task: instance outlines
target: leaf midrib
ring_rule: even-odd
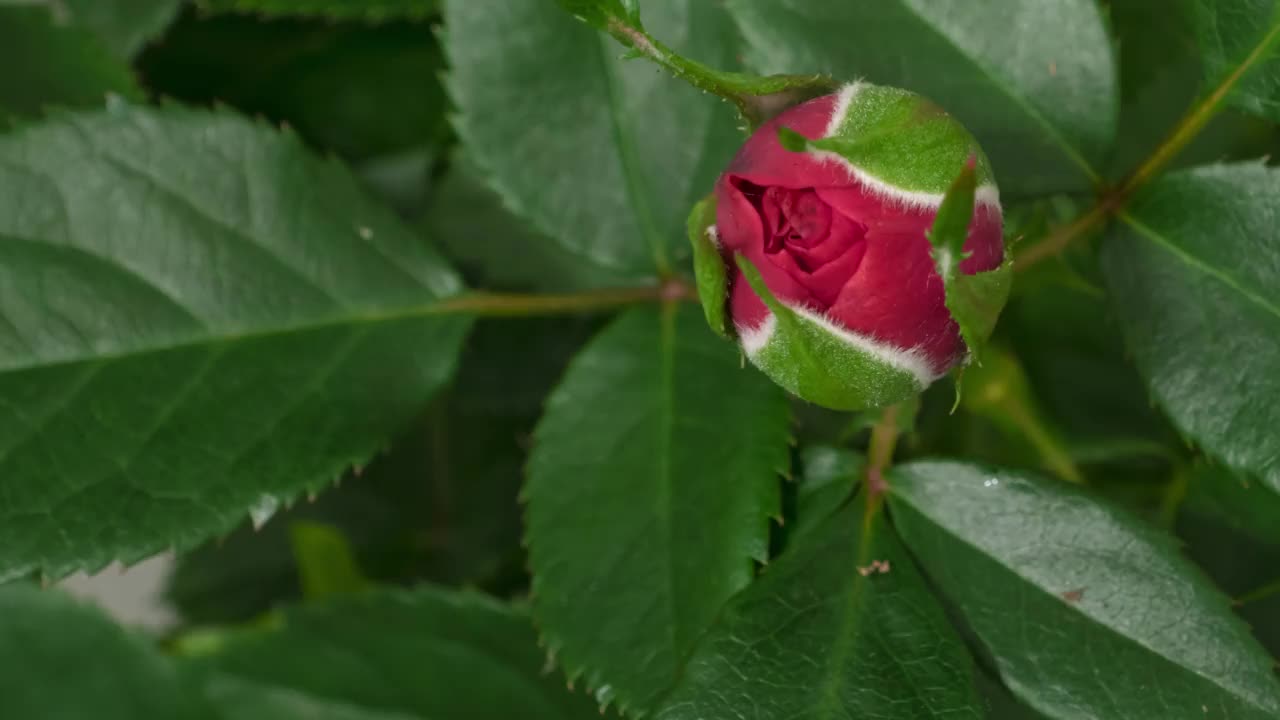
[[[1268,30],[1242,59],[1237,60],[1235,69],[1223,80],[1222,85],[1232,87],[1260,61],[1266,56],[1268,52],[1280,39],[1280,3],[1275,5]],[[1274,104],[1265,99],[1259,97],[1259,102],[1266,104]],[[1217,13],[1212,16],[1216,25],[1217,19]],[[1220,35],[1215,26],[1215,33]]]
[[[635,144],[627,130],[621,110],[621,93],[605,47],[613,42],[609,35],[592,31],[593,40],[597,53],[598,65],[606,94],[607,110],[617,155],[627,195],[642,236],[649,245],[656,271],[665,274],[669,269],[665,244],[644,192],[645,184],[639,170]]]
[[[868,577],[857,570],[869,566],[871,557],[874,511],[870,510],[862,518],[862,524],[854,567],[847,569],[855,574],[847,602],[843,606],[845,611],[840,623],[840,627],[830,654],[830,660],[823,679],[816,710],[818,718],[833,718],[838,717],[835,711],[840,705],[839,690],[846,660],[855,645],[854,641],[861,631],[860,620],[863,614],[865,589],[869,583]]]
[[[1121,212],[1121,219],[1128,224],[1138,233],[1179,260],[1187,267],[1213,278],[1256,305],[1267,313],[1280,320],[1280,305],[1276,305],[1241,285],[1234,277],[1194,256],[1167,238],[1157,230],[1147,225],[1128,212]]]
[[[302,321],[292,325],[269,327],[261,329],[231,330],[221,334],[213,333],[206,336],[177,338],[171,341],[88,356],[76,356],[23,364],[0,365],[0,380],[11,374],[72,366],[88,363],[104,363],[121,362],[172,351],[202,348],[305,334],[313,331],[345,328],[354,330],[376,324],[454,315],[464,315],[465,311],[453,309],[449,303],[450,298],[443,298],[427,304],[406,306],[382,312],[370,312]]]
[[[96,144],[93,131],[82,119],[72,116],[65,120],[65,127],[78,134],[91,155],[92,159],[100,159],[120,173],[143,183],[201,221],[205,222],[256,252],[328,301],[338,304],[344,304],[342,299],[294,266],[292,262],[275,250],[270,242],[265,242],[203,208],[197,201],[146,169],[136,165],[109,146],[105,147]],[[8,157],[0,157],[0,164],[12,166],[47,181],[59,197],[64,222],[70,232],[71,218],[65,194],[58,179],[43,168]],[[360,248],[367,250],[392,272],[405,278],[414,286],[431,292],[430,282],[420,278],[393,257],[378,243],[365,241]],[[245,183],[245,196],[251,202],[255,194],[248,186],[259,174],[249,171],[248,162],[251,158],[247,156],[240,160],[240,174]],[[62,245],[62,247],[75,248],[95,258],[114,265],[118,264],[78,246]],[[131,270],[122,268],[138,277],[145,283],[168,297],[168,293]],[[180,309],[186,310],[181,304],[174,301]],[[20,237],[34,243],[39,241]],[[246,144],[242,151],[250,149]]]
[[[350,334],[329,356],[300,387],[296,395],[278,407],[278,413],[244,444],[234,450],[222,463],[228,475],[255,450],[273,438],[275,429],[309,398],[333,375],[358,347],[366,330],[362,328]],[[143,438],[128,455],[115,458],[115,465],[86,479],[82,478],[80,486],[60,499],[61,501],[87,491],[118,475],[127,475],[136,461],[146,455],[147,448],[155,439],[173,413],[179,409],[190,394],[201,386],[203,379],[215,366],[227,350],[219,349],[209,354],[201,365],[164,404],[153,416],[153,422],[142,434]],[[69,392],[17,441],[0,451],[0,467],[7,463],[13,451],[38,436],[43,426],[70,408],[103,365],[97,363],[73,391]],[[38,566],[46,570],[55,569],[57,575],[82,567],[82,563],[59,566],[49,562],[43,555]],[[142,544],[145,552],[154,551],[161,543]],[[124,550],[113,550],[113,556],[121,555]]]
[[[1102,179],[1093,167],[1061,133],[1060,129],[1051,123],[1024,98],[1009,87],[1002,77],[992,71],[938,28],[930,23],[914,9],[901,0],[894,0],[898,6],[915,18],[919,24],[941,39],[974,67],[998,90],[1025,112],[1028,117],[1045,130],[1047,135],[1066,157],[1083,170],[1091,182],[1098,182]],[[1090,2],[1091,7],[1096,7]]]
[[[1232,688],[1223,685],[1216,679],[1203,674],[1200,670],[1186,665],[1156,649],[1149,646],[1140,640],[1108,625],[1100,619],[1083,611],[1078,606],[1064,602],[1069,612],[1075,613],[1112,636],[1117,637],[1167,662],[1174,667],[1204,680],[1214,687],[1250,706],[1268,713],[1274,712],[1276,708],[1269,708],[1258,705],[1254,699],[1245,697]],[[967,547],[977,555],[985,558],[1039,594],[1057,598],[1056,594],[1044,588],[1032,579],[1019,572],[999,558],[980,547],[966,537],[939,522],[935,521],[910,500],[910,493],[903,493],[900,488],[891,483],[890,494],[899,498],[921,518],[958,543]]]
[[[658,441],[659,447],[656,472],[658,485],[658,499],[657,508],[661,529],[660,533],[666,545],[665,554],[667,591],[666,596],[671,619],[671,645],[674,656],[678,658],[682,655],[683,648],[680,631],[683,623],[676,607],[675,544],[672,517],[674,513],[674,492],[671,456],[675,426],[675,362],[677,334],[675,324],[677,308],[674,303],[666,303],[659,312],[660,334],[660,372],[661,398]]]

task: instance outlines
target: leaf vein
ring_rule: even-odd
[[[1236,279],[1220,269],[1206,263],[1187,252],[1165,237],[1158,231],[1143,223],[1129,213],[1121,213],[1122,219],[1141,235],[1182,261],[1185,265],[1213,278],[1235,291],[1268,313],[1280,320],[1280,307],[1241,285]]]
[[[605,34],[596,33],[595,43],[601,75],[608,98],[608,115],[627,194],[642,234],[650,246],[654,261],[659,272],[667,272],[666,245],[652,215],[652,211],[644,195],[644,181],[637,166],[638,160],[634,143],[628,133],[621,112],[622,95],[618,87],[618,80],[611,69],[606,44],[612,45],[613,40]]]
[[[953,39],[930,23],[914,8],[898,0],[898,4],[907,12],[917,19],[918,23],[943,40],[977,68],[990,80],[992,85],[1024,111],[1027,115],[1045,130],[1048,137],[1057,145],[1064,155],[1084,171],[1091,181],[1098,182],[1100,178],[1097,172],[1083,156],[1061,133],[1060,129],[1051,123],[1033,106],[1023,97],[1007,85],[1004,80],[958,45]]]

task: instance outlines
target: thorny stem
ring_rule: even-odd
[[[1197,136],[1222,106],[1224,100],[1252,66],[1265,57],[1280,37],[1280,23],[1277,23],[1241,63],[1202,101],[1185,116],[1149,158],[1132,173],[1119,192],[1121,196],[1127,196],[1150,180],[1160,171],[1188,144]]]
[[[697,297],[688,282],[678,277],[671,277],[657,285],[628,288],[605,289],[565,294],[527,294],[476,292],[445,300],[432,306],[431,312],[435,314],[467,314],[491,317],[516,317],[599,312],[636,304],[693,300]]]
[[[880,502],[888,486],[882,473],[890,466],[899,435],[898,418],[900,405],[891,405],[883,410],[880,418],[872,430],[868,451],[868,461],[866,475],[868,512],[873,512]]]
[[[1021,272],[1042,261],[1058,255],[1072,242],[1086,234],[1105,220],[1112,211],[1111,205],[1104,196],[1088,212],[1069,223],[1055,230],[1043,240],[1024,251],[1016,254],[1014,268],[1016,272]]]
[[[1211,92],[1185,115],[1149,157],[1134,170],[1119,187],[1104,191],[1090,211],[1050,234],[1046,239],[1015,257],[1015,270],[1023,271],[1043,260],[1057,255],[1075,240],[1085,235],[1122,209],[1134,193],[1156,177],[1203,129],[1222,107],[1226,98],[1248,71],[1267,55],[1273,45],[1280,41],[1280,23],[1277,23],[1241,63]]]
[[[607,31],[622,44],[657,64],[674,76],[701,90],[717,95],[732,103],[753,128],[782,110],[798,102],[834,91],[839,86],[832,78],[822,75],[778,75],[763,77],[734,72],[720,71],[674,52],[642,29],[614,17],[608,22]]]

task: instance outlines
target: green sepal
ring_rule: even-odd
[[[952,277],[963,259],[963,246],[966,240],[975,205],[976,179],[973,159],[965,164],[948,189],[937,211],[931,229],[926,233],[934,250],[934,256],[938,271],[945,281]]]
[[[850,411],[880,408],[902,401],[923,390],[925,386],[913,373],[885,361],[857,347],[819,323],[795,311],[778,300],[768,288],[758,270],[744,255],[736,254],[735,259],[749,285],[768,307],[776,320],[773,333],[763,347],[748,355],[753,364],[780,386],[802,399],[833,410]]]
[[[900,191],[936,196],[945,193],[958,172],[972,159],[975,163],[976,184],[993,186],[994,180],[989,161],[974,137],[961,124],[932,102],[914,93],[897,88],[858,83],[841,91],[854,93],[841,123],[830,136],[812,141],[790,130],[778,136],[787,150],[828,152],[838,155],[868,177]]]
[[[984,348],[1010,295],[1013,277],[1013,266],[1011,257],[1007,253],[1004,261],[995,269],[970,275],[961,273],[946,289],[946,306],[959,326],[964,340],[970,351],[970,357],[980,362]]]
[[[687,220],[687,232],[693,251],[694,273],[698,296],[708,323],[714,332],[726,338],[733,337],[733,329],[727,315],[728,285],[725,261],[711,235],[716,217],[716,203],[714,193],[695,204]]]
[[[811,141],[803,135],[796,131],[788,127],[780,126],[777,133],[779,144],[785,149],[791,152],[803,152],[809,149]]]
[[[971,359],[980,358],[984,347],[1009,296],[1012,278],[1012,264],[1009,256],[995,269],[970,275],[961,272],[959,266],[965,257],[963,249],[974,211],[976,186],[975,158],[971,158],[964,166],[946,193],[927,236],[933,248],[932,252],[937,271],[944,284],[946,306],[959,327]]]

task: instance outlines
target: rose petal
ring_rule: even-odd
[[[722,175],[716,183],[715,191],[717,203],[716,210],[716,230],[721,247],[731,256],[733,251],[762,247],[764,242],[764,230],[761,218],[756,209],[741,191],[731,183],[730,178]]]
[[[797,304],[818,309],[822,309],[811,291],[784,266],[774,261],[775,256],[764,253],[761,247],[738,250],[756,266],[767,286],[777,298],[791,304]]]
[[[933,213],[886,205],[857,186],[845,187],[819,187],[814,189],[820,198],[841,214],[871,226],[878,221],[887,222],[908,221],[919,225],[922,233],[927,232],[932,226]],[[960,271],[971,274],[996,268],[1003,260],[1002,218],[998,208],[984,204],[976,207],[964,248],[969,257],[961,263]]]
[[[907,211],[901,208],[887,207],[883,200],[869,193],[860,185],[846,180],[837,186],[820,186],[815,188],[816,194],[834,210],[841,215],[868,226],[885,217],[900,217],[906,215],[916,215],[928,224],[928,219],[924,214]]]
[[[840,163],[819,161],[808,154],[788,151],[778,141],[777,132],[780,127],[787,127],[810,139],[819,139],[823,136],[836,105],[836,96],[824,96],[806,102],[791,108],[762,125],[745,143],[730,163],[725,174],[766,187],[802,188],[825,185],[839,186],[849,182],[849,174]]]
[[[756,295],[747,282],[741,270],[735,267],[730,280],[730,315],[736,327],[741,330],[758,328],[765,320],[769,313],[768,309],[762,300]]]
[[[831,227],[825,241],[811,247],[802,247],[792,243],[787,248],[792,254],[801,257],[812,268],[838,260],[865,240],[866,228],[863,224],[855,222],[838,213],[834,213]]]
[[[1003,261],[1002,217],[998,209],[989,205],[980,205],[975,209],[974,218],[970,225],[964,248],[969,255],[960,265],[961,273],[972,274],[993,269],[999,266]]]
[[[872,227],[868,233],[867,250],[858,272],[844,288],[828,313],[832,319],[851,330],[904,349],[919,348],[927,357],[936,372],[945,372],[959,352],[958,330],[945,306],[944,288],[934,266],[929,243],[918,223],[903,222],[885,222]]]
[[[846,287],[856,275],[869,247],[864,238],[848,247],[841,256],[818,267],[810,276],[806,286],[822,305],[822,310],[828,310],[835,304]]]
[[[827,239],[817,247],[805,248],[789,245],[784,251],[767,256],[770,260],[786,269],[793,279],[804,286],[816,302],[813,308],[824,312],[835,302],[843,288],[858,270],[866,251],[865,228],[838,214]]]

